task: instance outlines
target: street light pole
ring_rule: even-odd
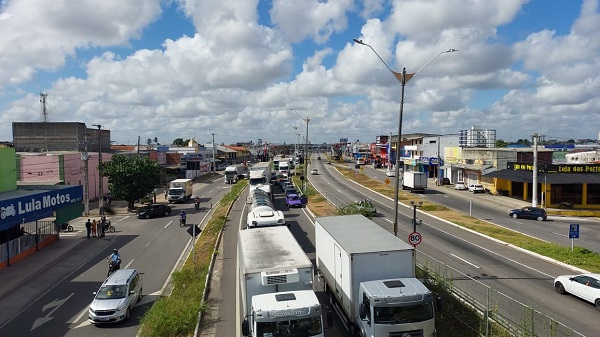
[[[417,232],[417,227],[416,229],[417,223],[417,214],[416,212],[417,208],[422,206],[424,202],[420,201],[419,201],[417,205],[414,201],[411,201],[410,203],[413,208],[413,221],[412,219],[413,225],[413,232]]]
[[[396,152],[396,157],[395,174],[396,178],[394,196],[394,218],[393,227],[394,235],[397,236],[398,228],[398,214],[399,192],[399,187],[400,181],[404,176],[400,176],[401,150],[401,136],[403,115],[404,95],[406,82],[417,75],[421,71],[442,54],[458,51],[455,49],[450,49],[438,53],[415,73],[407,73],[405,68],[399,73],[391,69],[387,64],[375,50],[372,46],[358,39],[352,39],[355,43],[369,47],[398,81],[401,83],[401,92],[400,107],[398,127],[398,136]]]
[[[94,127],[95,125],[98,129],[98,166],[99,186],[98,190],[99,194],[99,215],[102,216],[104,215],[104,195],[103,191],[102,162],[102,142],[101,131],[102,125],[97,124],[93,124]]]

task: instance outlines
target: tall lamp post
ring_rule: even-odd
[[[395,176],[396,176],[395,184],[394,203],[394,220],[393,227],[394,235],[397,236],[398,228],[398,213],[399,191],[399,182],[403,177],[400,176],[401,150],[401,135],[403,115],[404,96],[406,83],[412,78],[414,77],[438,57],[442,54],[458,51],[455,49],[450,49],[438,53],[415,73],[407,73],[405,68],[399,73],[391,69],[387,64],[375,50],[372,46],[358,39],[352,39],[355,43],[369,47],[398,81],[401,83],[401,92],[400,107],[398,129],[398,136],[396,154]]]
[[[102,142],[101,131],[102,125],[96,124],[92,124],[98,128],[98,166],[99,186],[98,190],[99,194],[99,215],[102,216],[104,215],[104,195],[103,191],[102,162]]]

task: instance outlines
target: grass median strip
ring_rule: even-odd
[[[172,274],[171,294],[165,294],[155,302],[142,318],[141,325],[138,336],[145,337],[193,336],[197,321],[199,312],[206,309],[202,297],[209,268],[217,240],[221,231],[227,220],[228,211],[231,205],[247,184],[247,181],[243,180],[232,186],[231,191],[223,197],[216,206],[212,215],[195,244],[195,252],[194,257],[190,254],[181,270]]]

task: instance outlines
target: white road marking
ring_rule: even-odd
[[[452,253],[450,255],[461,261],[474,267],[478,269],[482,269],[480,267],[472,263],[471,263],[468,261]]]

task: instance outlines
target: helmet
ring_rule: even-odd
[[[114,248],[116,249],[113,249],[114,254],[115,253],[118,253],[118,249]]]

